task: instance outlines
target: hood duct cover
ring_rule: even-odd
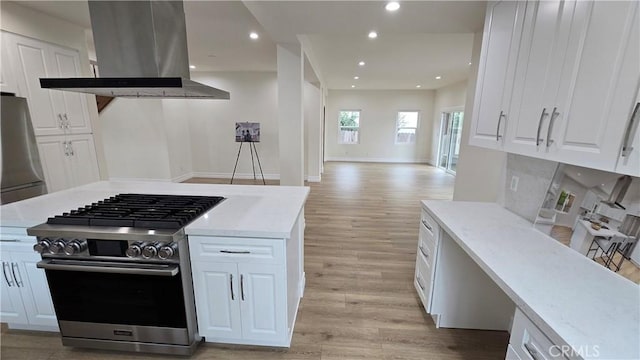
[[[190,80],[185,18],[182,1],[99,1],[89,0],[89,8],[100,75],[100,78],[73,78],[41,79],[41,86],[45,88],[80,92],[106,96],[144,98],[189,98],[230,99],[228,92]]]
[[[613,188],[608,200],[601,202],[613,208],[619,208],[625,210],[627,209],[621,204],[633,180],[631,176],[626,175],[619,177]]]

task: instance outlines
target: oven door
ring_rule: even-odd
[[[45,270],[62,336],[66,337],[189,345],[189,340],[182,282],[178,264],[137,264],[95,261],[52,259],[45,259],[36,265]]]

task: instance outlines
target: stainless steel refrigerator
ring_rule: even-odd
[[[0,183],[1,187],[0,204],[5,204],[41,195],[47,193],[45,181],[34,132],[30,117],[26,99],[14,96],[12,94],[2,93],[0,107],[1,116],[0,123],[1,178]]]

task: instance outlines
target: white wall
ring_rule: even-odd
[[[429,159],[429,164],[436,166],[437,164],[437,159],[440,133],[441,129],[441,116],[442,112],[451,110],[453,108],[464,108],[466,99],[467,83],[469,82],[466,80],[443,87],[436,90],[434,102],[434,110],[431,134],[431,143]],[[470,120],[465,113],[463,119],[463,123]]]
[[[304,102],[305,106],[304,110],[305,124],[305,172],[306,178],[310,181],[320,181],[320,176],[322,156],[321,152],[322,150],[321,145],[322,135],[321,131],[322,121],[322,90],[309,82],[305,82],[304,89]]]
[[[184,116],[189,113],[189,107],[192,102],[200,100],[172,99],[162,99],[162,110],[163,110],[168,151],[168,157],[171,181],[183,181],[191,177],[193,172],[191,146],[189,119],[189,116]]]
[[[15,2],[0,1],[0,29],[17,34],[79,50],[81,70],[84,76],[92,76],[88,56],[85,29],[75,24],[59,19],[38,11],[22,6]],[[103,150],[102,140],[100,135],[101,131],[99,124],[95,96],[91,95],[86,95],[90,119],[94,135],[94,139],[101,178],[107,178],[107,165]]]
[[[261,140],[256,146],[265,178],[275,179],[279,178],[279,155],[277,105],[277,78],[275,72],[194,72],[191,79],[231,92],[230,100],[190,100],[188,112],[185,116],[189,124],[194,176],[217,177],[231,177],[240,144],[235,142],[235,122],[261,122]],[[253,178],[249,145],[244,144],[238,165],[237,178]],[[259,168],[256,162],[256,172],[259,177]]]
[[[460,149],[460,156],[457,168],[453,200],[459,200],[493,202],[503,202],[502,197],[505,179],[506,153],[472,146],[468,144],[473,105],[482,38],[482,33],[475,33],[474,38],[471,72],[467,86],[467,90],[462,137]]]
[[[105,154],[110,179],[141,179],[170,181],[171,177],[171,171],[169,163],[169,145],[167,139],[167,133],[163,110],[163,100],[157,99],[128,99],[120,98],[113,102],[100,114]]]
[[[412,162],[427,163],[431,144],[431,133],[433,124],[434,104],[435,91],[431,90],[329,90],[327,99],[326,126],[326,161],[362,161],[385,162]],[[397,112],[403,110],[415,110],[420,112],[416,144],[400,145],[395,145],[395,132]],[[361,110],[359,144],[338,144],[338,116],[340,110]]]

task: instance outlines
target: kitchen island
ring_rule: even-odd
[[[592,243],[595,237],[609,238],[613,236],[627,238],[628,236],[612,229],[606,229],[602,228],[598,230],[592,228],[591,223],[587,220],[580,219],[576,221],[576,225],[570,241],[570,247],[583,255],[587,255],[588,250]]]
[[[41,257],[31,250],[36,239],[27,235],[26,229],[44,222],[50,217],[122,193],[211,196],[224,196],[225,200],[183,228],[189,244],[199,331],[208,341],[288,347],[290,343],[300,298],[303,294],[305,279],[303,268],[304,228],[304,205],[310,189],[303,187],[220,185],[127,181],[102,181],[10,204],[0,207],[0,234],[3,265],[16,270],[17,275],[3,283],[0,318],[14,328],[38,330],[56,330],[57,322],[43,271],[34,267]],[[241,296],[221,297],[227,291],[228,283],[218,281],[221,275],[238,279],[235,288],[242,291]]]
[[[496,204],[447,201],[422,201],[423,209],[418,264],[422,253],[428,255],[424,269],[433,268],[432,282],[426,281],[425,271],[417,269],[417,290],[427,310],[435,319],[436,325],[441,327],[510,330],[511,336],[506,359],[640,359],[640,289],[638,285],[601,266],[532,227],[531,223]]]

